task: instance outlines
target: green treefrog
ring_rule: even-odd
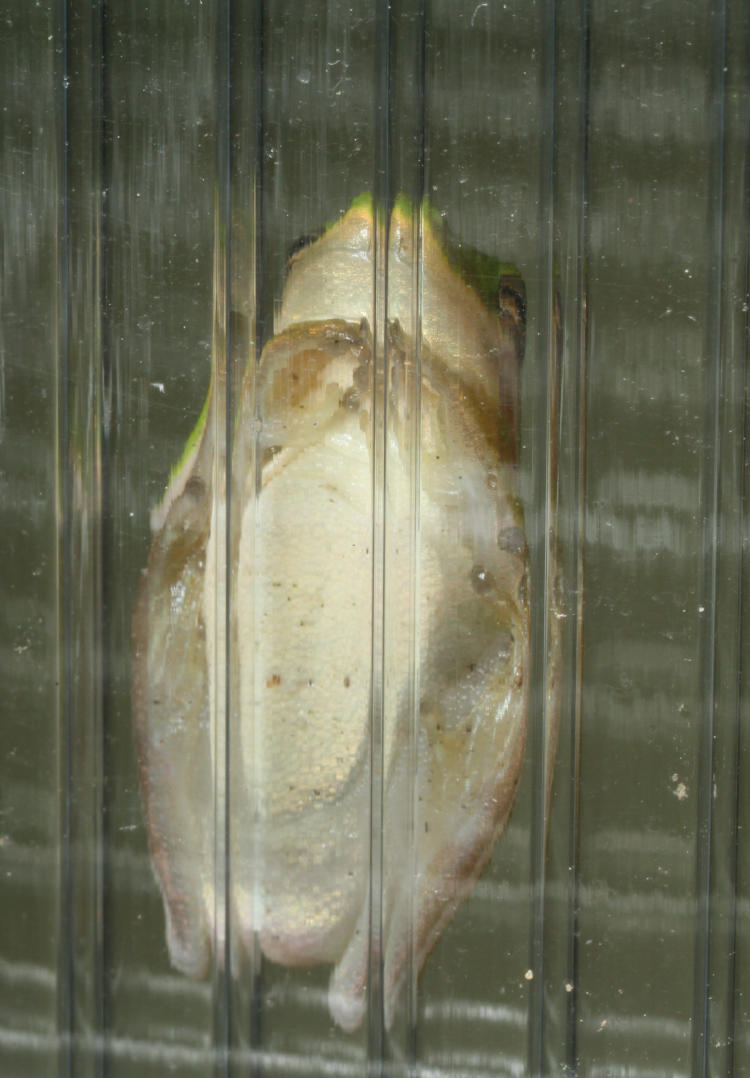
[[[407,970],[421,967],[445,925],[471,890],[511,812],[524,748],[527,701],[529,619],[526,546],[517,482],[519,366],[524,334],[523,282],[485,259],[462,259],[426,212],[417,245],[414,209],[400,199],[387,227],[387,314],[380,329],[375,326],[376,234],[372,201],[363,196],[327,231],[292,254],[273,332],[236,405],[231,447],[231,500],[227,514],[226,439],[212,385],[200,422],[152,520],[154,537],[133,620],[135,727],[152,860],[164,900],[170,961],[181,971],[199,977],[226,949],[224,906],[229,910],[231,953],[258,945],[268,959],[288,965],[332,963],[329,1012],[342,1029],[356,1030],[365,1014],[371,937],[371,782],[383,783],[382,931],[378,937],[387,1023]],[[384,456],[385,587],[374,586],[374,484],[378,443]],[[216,812],[227,812],[227,904],[217,900]],[[381,687],[373,686],[373,625],[379,623],[378,601],[385,621]],[[378,768],[372,764],[372,722],[377,699],[382,721]]]

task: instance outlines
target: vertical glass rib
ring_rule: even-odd
[[[545,5],[541,46],[543,53],[540,68],[545,77],[542,95],[544,114],[540,124],[541,136],[539,190],[540,267],[545,277],[545,309],[540,311],[538,346],[543,359],[538,366],[545,378],[534,397],[536,438],[532,451],[532,518],[530,523],[532,608],[528,751],[532,759],[533,791],[532,828],[530,969],[534,975],[530,995],[528,1069],[531,1074],[543,1074],[545,1030],[544,974],[546,851],[549,782],[548,739],[552,733],[548,702],[548,658],[550,646],[549,617],[554,605],[555,571],[550,557],[552,481],[552,461],[550,454],[553,438],[550,388],[554,382],[555,350],[554,314],[555,304],[554,248],[554,159],[556,71],[556,30],[555,5],[551,1]]]
[[[98,1075],[104,1072],[106,1048],[107,999],[105,911],[104,902],[104,737],[106,678],[111,669],[107,654],[111,639],[110,626],[105,623],[108,595],[104,584],[107,550],[103,529],[108,483],[103,477],[111,428],[106,390],[110,386],[111,370],[106,344],[107,279],[104,258],[104,239],[102,198],[106,183],[107,150],[105,137],[104,88],[104,8],[98,5],[92,13],[90,65],[92,82],[91,162],[93,198],[87,239],[91,263],[91,280],[87,300],[91,303],[89,331],[90,397],[94,410],[87,461],[90,522],[88,534],[81,540],[91,546],[90,581],[90,650],[92,659],[90,671],[88,728],[91,741],[91,802],[84,812],[92,814],[85,820],[87,839],[91,844],[90,886],[91,946],[92,971],[85,976],[90,980],[92,1027],[92,1072]]]
[[[67,0],[59,0],[57,32],[59,43],[56,53],[59,58],[56,72],[57,104],[59,209],[57,227],[57,356],[57,484],[56,493],[58,534],[59,538],[57,594],[59,712],[57,726],[60,731],[60,911],[58,973],[58,1015],[59,1071],[61,1078],[72,1078],[71,1034],[72,1030],[72,919],[71,896],[71,712],[71,610],[67,599],[70,594],[70,474],[68,469],[70,360],[69,347],[70,267],[70,235],[68,167],[68,90],[70,82],[70,56]]]
[[[107,420],[102,390],[107,371],[103,364],[102,319],[105,280],[102,262],[102,196],[104,176],[103,75],[103,5],[67,4],[60,20],[64,39],[61,167],[64,206],[59,295],[61,324],[59,444],[62,636],[63,765],[62,892],[62,932],[67,936],[61,953],[62,991],[67,998],[61,1002],[63,1072],[84,1076],[100,1074],[103,1066],[105,1002],[103,915],[103,710],[103,663],[107,644],[103,619],[102,550],[102,441]]]
[[[250,734],[253,751],[252,790],[248,805],[250,813],[250,847],[246,855],[249,859],[252,874],[251,887],[252,915],[253,923],[257,923],[262,915],[261,879],[262,863],[262,834],[257,791],[261,790],[263,761],[261,721],[253,705],[250,720],[252,727]],[[254,331],[248,360],[255,373],[262,348],[264,332],[263,311],[264,294],[262,281],[263,237],[263,193],[262,172],[258,165],[256,173],[255,197],[253,218],[255,226],[254,247],[255,265],[254,312]],[[258,1051],[262,1048],[263,1006],[261,965],[262,961],[259,940],[255,933],[248,968],[250,987],[248,1032],[250,1051]],[[250,449],[250,468],[255,480],[251,487],[253,500],[251,530],[253,537],[253,548],[249,557],[255,557],[258,547],[258,529],[259,525],[258,502],[262,488],[261,457],[258,448],[257,435],[254,434]],[[256,576],[254,612],[254,638],[258,641],[260,633],[258,580]],[[250,677],[245,672],[245,681],[256,686],[257,679],[253,671]],[[255,415],[255,398],[253,381],[251,414]],[[258,128],[263,131],[262,104]],[[241,713],[242,722],[247,722],[247,716]]]
[[[384,661],[384,623],[386,514],[385,493],[386,471],[385,449],[388,366],[387,350],[388,214],[391,199],[390,182],[390,116],[389,112],[391,27],[390,5],[384,0],[376,7],[374,157],[373,198],[373,322],[372,407],[372,614],[370,726],[370,842],[369,865],[369,953],[367,994],[368,1074],[381,1074],[384,1046],[383,958],[383,813],[384,791],[383,757],[385,676]]]
[[[420,786],[418,766],[419,706],[419,615],[421,384],[422,201],[424,188],[424,89],[425,13],[423,0],[402,0],[391,5],[390,46],[390,80],[388,88],[390,178],[388,264],[395,271],[388,277],[385,367],[388,414],[385,418],[385,573],[384,606],[385,741],[397,744],[383,764],[387,793],[383,816],[384,872],[384,994],[388,1042],[386,1057],[399,1059],[406,1073],[414,1073],[417,1065],[417,1011],[419,866],[416,824]],[[399,259],[410,268],[406,276],[398,274]],[[391,339],[395,352],[386,354]]]
[[[243,697],[243,686],[253,683],[253,670],[245,670],[243,682],[236,626],[240,615],[238,560],[240,536],[249,551],[248,559],[251,565],[256,555],[256,500],[260,491],[260,473],[256,471],[256,413],[255,374],[261,350],[260,314],[262,277],[260,232],[262,139],[264,135],[263,100],[263,2],[241,5],[229,3],[226,40],[227,213],[227,307],[226,312],[227,404],[227,560],[228,572],[227,637],[229,641],[227,720],[227,911],[226,968],[228,1065],[230,1074],[245,1075],[252,1055],[260,1050],[262,1006],[258,935],[248,943],[242,937],[239,903],[251,904],[250,920],[257,924],[261,909],[259,872],[260,826],[252,797],[246,795],[242,736],[256,737],[253,789],[261,789],[260,727],[251,702]],[[254,639],[258,639],[257,596],[248,628]],[[257,1073],[254,1059],[250,1064],[250,1073]],[[250,885],[246,882],[249,863],[251,875]]]
[[[230,255],[231,251],[230,162],[230,61],[229,38],[231,31],[229,0],[222,0],[216,13],[216,153],[214,259],[213,401],[214,427],[217,434],[213,461],[215,498],[212,510],[212,528],[218,538],[215,547],[215,578],[217,582],[214,617],[216,625],[214,667],[217,673],[212,704],[214,769],[214,867],[213,1013],[214,1071],[216,1076],[229,1074],[229,994],[228,987],[230,944],[229,890],[231,883],[228,841],[228,823],[230,811],[229,768],[230,764],[231,654],[230,612],[231,578],[230,536],[231,532],[231,461],[230,376],[228,359],[230,352]]]
[[[247,360],[252,373],[248,387],[251,397],[248,411],[256,417],[255,379],[266,334],[266,309],[269,301],[264,284],[265,236],[265,189],[263,165],[267,123],[266,100],[266,8],[264,0],[256,0],[253,11],[254,22],[250,29],[250,38],[254,43],[252,81],[256,139],[249,168],[250,182],[252,242],[251,270],[252,282],[250,297],[252,323]],[[252,921],[257,925],[262,915],[261,880],[259,876],[262,869],[262,838],[258,794],[262,787],[263,775],[262,731],[260,719],[253,703],[250,718],[252,729],[250,734],[253,751],[252,791],[249,800],[251,845],[248,853],[251,875]],[[260,943],[256,932],[248,965],[248,975],[250,983],[249,1014],[249,1048],[258,1053],[262,1048],[263,1022],[263,1006]],[[252,521],[248,528],[254,545],[250,556],[255,559],[259,546],[259,522],[258,503],[262,486],[262,462],[255,433],[250,442],[248,466],[255,480],[248,486],[252,491]],[[260,638],[259,597],[259,581],[256,573],[254,593],[253,629],[256,642]],[[249,677],[245,674],[245,683],[257,686],[258,680],[254,670]],[[257,687],[253,699],[258,700]],[[247,722],[247,717],[241,713],[242,720]]]
[[[383,750],[384,698],[385,687],[384,646],[385,529],[385,425],[387,362],[386,350],[387,316],[385,291],[387,286],[387,221],[381,203],[376,202],[373,227],[374,273],[373,279],[375,323],[373,335],[372,435],[373,443],[372,466],[372,615],[370,733],[370,845],[369,868],[369,962],[367,986],[368,1058],[371,1073],[378,1073],[382,1062],[384,1041],[383,1030],[384,1021],[382,972],[383,924],[383,803],[384,797]]]
[[[409,512],[410,516],[408,581],[410,585],[409,636],[406,660],[408,664],[407,736],[408,814],[405,824],[408,857],[406,871],[409,883],[408,937],[405,979],[405,1011],[407,1018],[406,1059],[412,1074],[417,1070],[418,976],[418,889],[419,869],[416,824],[419,797],[418,742],[420,707],[420,645],[419,622],[420,585],[421,420],[422,266],[423,247],[422,208],[420,200],[413,203],[412,212],[413,241],[412,250],[412,324],[413,370],[412,381],[406,390],[407,398],[404,403],[409,421],[406,435],[409,441]],[[417,121],[423,133],[423,112]]]
[[[578,961],[580,748],[583,722],[584,554],[586,501],[586,415],[588,348],[589,178],[591,12],[589,0],[574,0],[562,18],[565,40],[559,43],[571,63],[565,75],[572,107],[557,103],[561,115],[556,126],[556,170],[561,179],[556,193],[558,260],[560,267],[561,409],[558,417],[556,441],[560,465],[557,506],[560,556],[559,601],[560,631],[560,705],[561,711],[560,766],[557,772],[560,840],[559,859],[562,869],[564,904],[560,911],[559,929],[565,940],[557,992],[564,991],[564,1024],[549,1064],[559,1051],[573,1073],[578,1065],[577,1041]]]
[[[698,753],[696,904],[697,911],[691,1061],[691,1073],[696,1077],[706,1074],[710,1015],[709,988],[711,959],[713,796],[716,724],[716,692],[717,606],[720,496],[719,481],[720,455],[720,420],[723,385],[723,347],[720,315],[724,288],[723,269],[724,160],[726,149],[725,108],[726,78],[726,5],[722,4],[710,14],[711,52],[711,99],[713,144],[709,158],[709,217],[712,287],[706,297],[706,337],[705,410],[703,422],[703,453],[700,502],[703,518],[701,561],[700,603],[704,611],[701,627],[700,649],[702,700],[701,742]]]
[[[726,104],[728,153],[725,165],[726,189],[724,220],[726,283],[723,300],[724,352],[731,365],[726,388],[722,437],[727,460],[723,478],[727,497],[725,543],[730,565],[722,576],[731,632],[725,679],[726,732],[728,765],[724,769],[726,795],[719,806],[725,818],[727,928],[720,939],[727,957],[727,973],[711,993],[726,993],[726,1005],[710,1030],[711,1039],[726,1048],[715,1064],[715,1073],[740,1074],[746,1054],[742,1024],[743,982],[746,978],[747,955],[744,950],[743,867],[742,789],[747,787],[746,763],[746,697],[743,691],[746,675],[748,597],[745,552],[748,533],[747,509],[750,492],[747,486],[750,428],[750,385],[748,381],[750,344],[750,112],[750,10],[739,1],[728,7]]]
[[[570,733],[570,772],[568,860],[572,877],[568,909],[568,985],[574,986],[569,995],[567,1023],[567,1063],[573,1072],[578,1066],[576,1035],[577,1026],[578,944],[580,813],[580,748],[583,731],[583,667],[585,620],[584,591],[584,570],[586,494],[586,392],[589,349],[588,322],[589,204],[588,147],[590,123],[590,9],[588,0],[584,0],[582,7],[581,108],[579,113],[582,138],[578,204],[580,209],[575,290],[578,301],[575,350],[570,380],[573,414],[569,425],[576,439],[575,463],[571,483],[571,572],[571,589],[575,602],[569,604],[575,620],[570,642],[573,652],[568,669],[572,721]],[[567,658],[564,652],[563,669]]]
[[[101,652],[99,711],[96,724],[100,737],[98,753],[99,777],[98,815],[99,819],[97,884],[99,909],[97,950],[100,968],[97,989],[100,994],[101,1074],[106,1072],[111,1035],[111,1016],[113,1009],[109,970],[112,964],[111,937],[114,919],[110,900],[115,888],[111,866],[113,841],[107,792],[109,776],[116,772],[117,761],[110,747],[110,726],[107,718],[115,713],[116,683],[121,670],[121,655],[126,648],[125,639],[115,629],[118,597],[115,581],[120,567],[117,557],[120,541],[116,523],[114,466],[117,450],[116,426],[113,414],[120,404],[117,398],[118,373],[113,352],[111,306],[113,283],[111,214],[108,201],[113,179],[113,159],[111,139],[108,135],[113,106],[107,63],[111,45],[107,3],[100,5],[95,52],[98,85],[98,116],[95,129],[99,147],[99,165],[98,218],[95,242],[98,264],[97,342],[101,355],[100,392],[101,428],[98,511],[95,516],[100,528],[101,622],[96,628],[105,644]]]
[[[702,502],[704,506],[703,585],[701,604],[705,609],[701,641],[706,713],[700,752],[707,755],[699,793],[698,914],[701,927],[697,939],[693,1052],[694,1073],[732,1074],[735,1067],[736,1022],[738,841],[739,837],[740,698],[742,645],[742,473],[745,450],[744,369],[748,327],[738,308],[738,297],[748,297],[748,207],[746,183],[747,153],[747,14],[727,3],[712,18],[712,129],[714,133],[709,199],[712,277],[708,297],[705,438]]]
[[[407,737],[408,814],[405,823],[407,857],[406,874],[409,884],[408,936],[405,981],[406,1044],[405,1056],[409,1074],[417,1074],[418,972],[418,891],[419,869],[416,824],[419,795],[418,744],[420,705],[420,645],[419,622],[420,585],[421,422],[422,259],[423,253],[422,208],[421,199],[414,202],[412,208],[413,243],[412,248],[412,320],[413,374],[411,384],[407,386],[404,406],[409,419],[406,436],[409,442],[409,508],[410,522],[407,578],[410,584],[409,635],[407,655],[409,692],[406,705]],[[423,112],[417,123],[423,133]]]
[[[533,955],[543,968],[532,966],[534,974],[530,1030],[533,1073],[553,1074],[562,1059],[574,1070],[576,1063],[576,1016],[579,753],[582,715],[583,551],[585,508],[585,430],[587,353],[588,157],[589,113],[589,5],[583,0],[555,6],[554,67],[541,66],[553,83],[544,87],[551,96],[552,126],[548,132],[553,158],[553,178],[548,186],[549,214],[541,221],[550,245],[541,252],[547,276],[547,306],[539,321],[547,329],[547,360],[539,365],[547,396],[537,407],[546,407],[546,419],[535,420],[533,525],[538,529],[536,542],[547,558],[543,569],[534,569],[535,647],[542,624],[547,635],[536,650],[544,672],[534,671],[544,689],[531,708],[532,724],[543,708],[543,730],[533,726],[529,750],[534,756],[535,829],[533,835],[533,892],[539,904],[534,924]],[[542,160],[548,160],[549,146],[544,146]]]

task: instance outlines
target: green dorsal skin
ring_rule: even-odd
[[[494,313],[497,309],[497,289],[501,276],[520,276],[520,269],[513,263],[499,260],[494,256],[459,241],[450,233],[444,216],[427,198],[421,204],[423,228],[432,232],[451,265],[459,274],[479,295],[487,309]],[[395,201],[394,209],[406,216],[412,216],[414,205],[405,195],[400,194]]]
[[[213,373],[211,379],[204,403],[199,417],[194,427],[189,436],[180,459],[173,467],[170,474],[170,483],[180,473],[186,462],[198,444],[205,428],[213,383]]]
[[[199,417],[188,438],[179,459],[171,468],[169,482],[161,500],[153,509],[151,513],[152,530],[157,531],[161,528],[168,513],[172,501],[183,485],[183,480],[187,478],[194,465],[194,457],[197,451],[206,428],[212,394],[214,378],[212,373],[210,383]]]
[[[353,199],[348,208],[338,216],[327,221],[325,227],[321,233],[321,236],[334,226],[350,212],[354,210],[368,210],[373,214],[373,198],[371,192],[365,191]]]
[[[373,204],[373,197],[370,191],[365,191],[355,198],[348,209],[357,209],[372,208]]]

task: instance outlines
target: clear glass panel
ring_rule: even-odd
[[[3,616],[0,620],[0,660],[5,688],[3,707],[4,744],[0,801],[3,917],[0,927],[0,1057],[5,1072],[56,1075],[59,986],[56,974],[62,931],[62,882],[59,870],[61,837],[58,792],[63,769],[63,748],[58,689],[62,627],[58,600],[59,576],[58,541],[57,370],[62,332],[57,304],[62,200],[59,171],[60,135],[56,90],[62,74],[54,43],[59,30],[54,11],[40,7],[17,20],[4,4],[3,23],[9,27],[0,44],[0,80],[5,120],[0,136],[1,156],[2,269],[0,273],[0,497],[5,552],[0,567]]]
[[[745,725],[748,264],[748,9],[737,0],[614,7],[591,0],[490,3],[437,0],[311,4],[302,0],[49,2],[1,7],[3,111],[0,367],[0,508],[4,532],[2,652],[7,719],[1,790],[0,1069],[3,1075],[195,1074],[738,1075],[748,1054]]]

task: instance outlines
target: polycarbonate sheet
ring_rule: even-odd
[[[644,10],[585,2],[139,3],[70,1],[9,9],[5,19],[0,450],[4,534],[2,662],[8,684],[0,830],[4,913],[0,962],[0,1066],[3,1074],[162,1074],[693,1075],[742,1073],[747,1052],[744,693],[748,273],[748,16],[743,4],[663,1]],[[515,701],[528,728],[518,791],[502,786],[497,700]],[[512,815],[479,879],[468,825],[483,807],[494,821]],[[499,334],[505,408],[488,391],[486,325]],[[192,707],[194,741],[168,741]],[[501,672],[528,645],[514,689]],[[447,851],[448,876],[435,872],[434,850]],[[167,722],[143,720],[166,705]]]
[[[56,1074],[59,991],[56,966],[62,928],[60,919],[62,888],[59,872],[60,822],[57,792],[64,767],[56,683],[61,629],[56,598],[59,573],[57,523],[57,370],[61,332],[56,306],[61,198],[58,169],[59,139],[56,92],[60,71],[53,44],[58,29],[53,11],[36,10],[1,41],[0,76],[4,108],[13,121],[4,125],[0,139],[2,228],[0,362],[0,482],[4,557],[0,570],[3,616],[0,620],[0,657],[5,687],[2,712],[4,737],[0,838],[3,907],[6,913],[0,928],[0,1023],[3,1027],[1,1061],[6,1072],[21,1074],[31,1059],[39,1076]]]
[[[106,353],[114,423],[109,446],[107,536],[111,596],[108,635],[112,645],[105,750],[108,859],[104,887],[109,918],[119,931],[107,933],[104,963],[106,1014],[105,1057],[112,1074],[128,1075],[137,1061],[148,1073],[160,1074],[168,1064],[170,1039],[176,1039],[178,1067],[188,1074],[200,1074],[212,1058],[213,1014],[211,983],[184,981],[171,974],[168,963],[152,961],[163,949],[163,913],[141,834],[142,819],[133,733],[131,639],[134,604],[149,545],[149,511],[161,499],[166,471],[178,460],[209,384],[214,346],[215,259],[213,253],[219,142],[216,108],[221,82],[215,60],[221,28],[218,10],[209,5],[119,5],[108,5],[101,28],[104,55],[101,90],[107,116],[102,145],[107,205],[103,229],[105,251],[119,253],[106,259],[107,327]],[[114,763],[127,758],[127,769]]]

